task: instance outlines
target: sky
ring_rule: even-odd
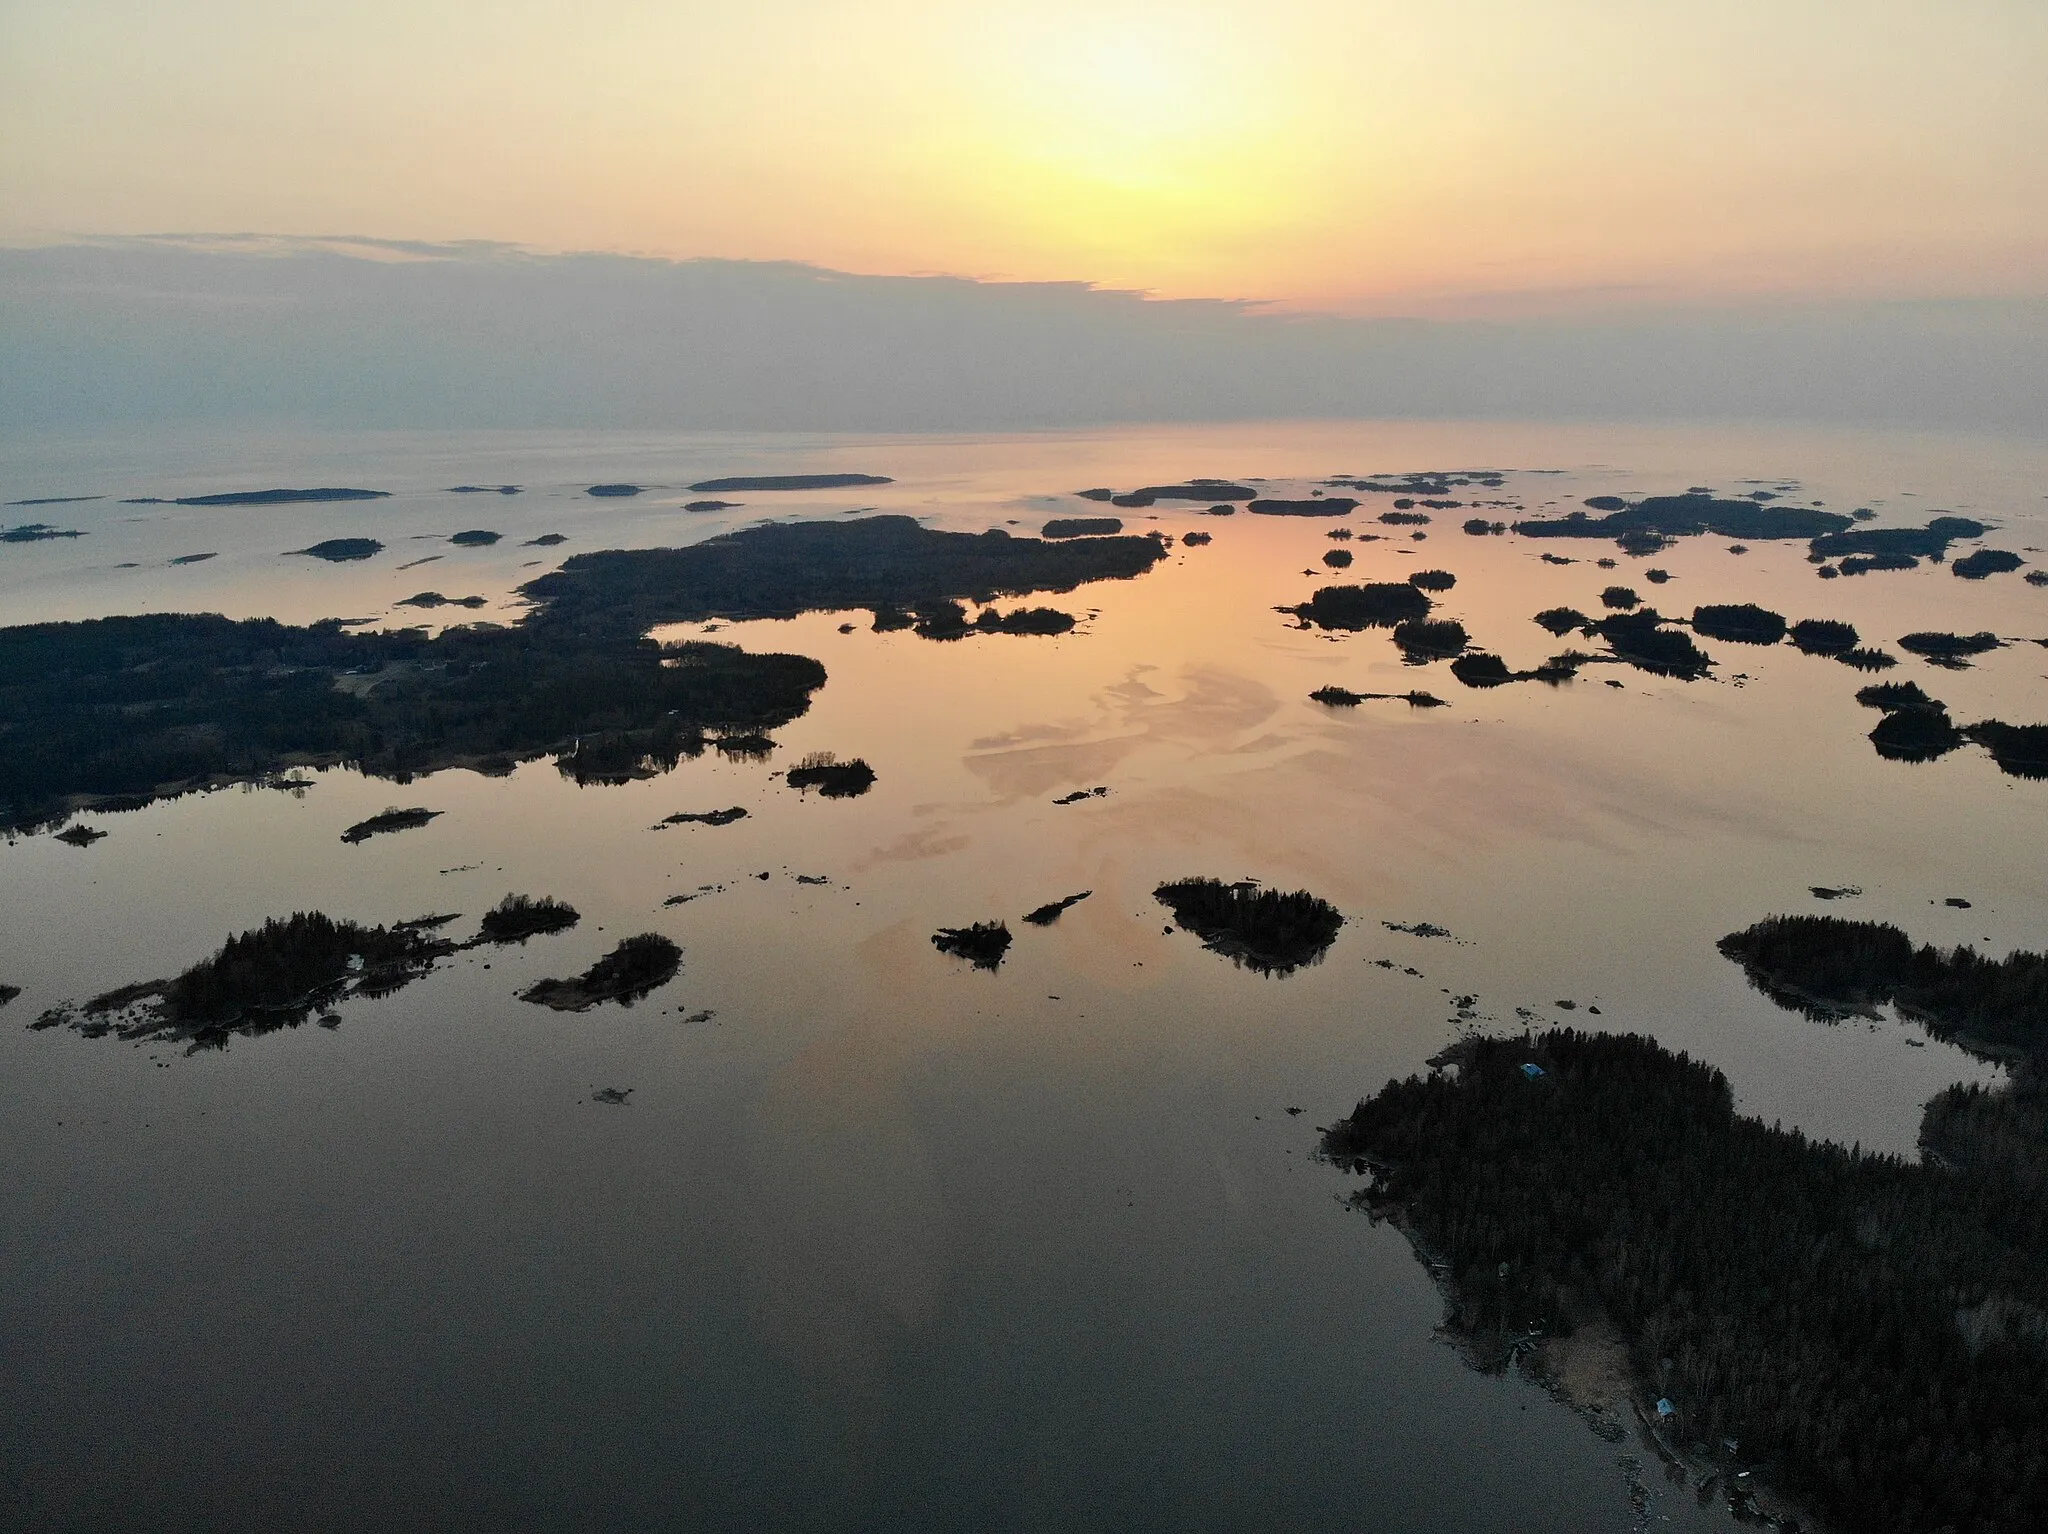
[[[1531,315],[1689,303],[2048,296],[2048,3],[2022,0],[746,0],[0,0],[0,242],[197,231],[512,243],[540,250],[798,261],[851,272],[1092,283],[1167,297],[1253,299],[1296,310],[1361,315]]]

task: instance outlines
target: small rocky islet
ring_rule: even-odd
[[[1177,925],[1200,938],[1204,947],[1262,975],[1279,977],[1319,962],[1339,933],[1345,919],[1334,906],[1305,890],[1280,892],[1247,880],[1228,882],[1208,876],[1166,882],[1155,889],[1153,898],[1170,910]]]
[[[605,1002],[628,1007],[673,980],[681,968],[682,950],[674,941],[658,933],[645,933],[622,940],[582,974],[569,979],[542,979],[519,994],[521,1000],[560,1011],[583,1012]]]

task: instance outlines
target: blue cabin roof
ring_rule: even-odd
[[[1533,1079],[1542,1077],[1545,1073],[1542,1067],[1531,1062],[1522,1064],[1521,1069],[1526,1078]]]

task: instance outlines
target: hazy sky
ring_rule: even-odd
[[[2048,0],[608,0],[0,0],[0,239],[178,230],[505,240],[546,248],[799,260],[860,272],[1087,280],[1178,296],[1254,297],[1366,313],[1500,311],[1737,295],[1895,296],[2048,294]]]

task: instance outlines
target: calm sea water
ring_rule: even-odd
[[[1772,1008],[1713,949],[1716,938],[1774,911],[1820,910],[1899,923],[1920,940],[2037,947],[2048,910],[2048,784],[2006,777],[1975,747],[1917,768],[1878,759],[1852,670],[1793,651],[1707,642],[1716,676],[1691,684],[1600,666],[1565,687],[1461,688],[1442,666],[1405,667],[1384,634],[1323,637],[1274,612],[1328,581],[1455,571],[1441,609],[1518,667],[1563,649],[1528,619],[1623,580],[1669,614],[1724,600],[1854,622],[1872,644],[1924,627],[2048,637],[2048,589],[1927,569],[1819,583],[1798,546],[1704,538],[1601,572],[1606,548],[1467,537],[1444,512],[1419,543],[1371,522],[1376,497],[1348,525],[1381,533],[1343,578],[1323,569],[1329,524],[1157,508],[1132,526],[1215,534],[1140,578],[1049,599],[1088,617],[1071,636],[932,643],[843,614],[707,627],[727,642],[816,655],[831,678],[767,764],[705,759],[628,787],[576,787],[543,760],[496,781],[450,772],[402,786],[329,770],[302,793],[234,789],[87,820],[110,834],[88,850],[29,836],[0,847],[0,978],[25,992],[0,1015],[0,1524],[31,1529],[1191,1529],[1574,1530],[1719,1523],[1650,1467],[1648,1513],[1632,1508],[1623,1455],[1525,1380],[1480,1376],[1433,1335],[1441,1302],[1400,1236],[1339,1206],[1352,1181],[1312,1161],[1316,1129],[1468,1028],[1568,1021],[1648,1031],[1727,1070],[1745,1112],[1910,1155],[1923,1100],[1984,1068],[1894,1022],[1822,1029]],[[945,528],[1033,530],[1083,488],[1214,474],[1302,486],[1328,474],[1492,467],[1531,512],[1600,494],[1797,484],[1796,500],[1876,508],[1886,525],[1954,509],[2002,524],[1988,542],[2048,564],[2048,445],[1992,439],[1492,424],[1296,425],[965,438],[443,433],[0,445],[0,496],[108,498],[1,512],[87,536],[0,548],[0,622],[167,610],[418,622],[397,599],[428,588],[516,617],[516,586],[575,551],[683,543],[763,518],[904,510]],[[457,960],[388,1000],[346,1004],[338,1030],[307,1026],[202,1054],[25,1029],[45,1006],[184,967],[266,917],[309,908],[370,922],[484,909],[509,890],[569,899],[585,916],[575,931]],[[1322,964],[1262,979],[1167,933],[1152,887],[1194,873],[1314,889],[1349,918]],[[682,977],[638,1006],[557,1015],[513,995],[650,929],[684,946]],[[1900,665],[1960,718],[2048,719],[2048,650],[2018,642],[1960,673]],[[685,514],[686,484],[712,475],[831,470],[893,475],[868,493],[750,498],[735,512]],[[249,509],[120,503],[274,484],[360,484],[398,492],[381,502]],[[801,798],[772,774],[817,749],[866,757],[880,782],[858,800]],[[932,930],[1003,916],[1020,937],[992,976],[934,952]],[[1432,690],[1449,708],[1324,710],[1305,695],[1330,682],[1365,691]],[[444,811],[427,828],[345,847],[338,832],[390,804]],[[388,544],[374,561],[330,567],[283,551],[355,534]],[[666,814],[734,806],[741,823],[650,830]],[[1025,909],[1093,890],[1053,928],[1020,927]],[[591,500],[584,486],[627,479],[651,487],[634,500]],[[523,484],[519,497],[446,495],[461,482]],[[445,542],[471,526],[506,534],[481,551]],[[1821,907],[1808,886],[1860,886],[1860,897]]]

